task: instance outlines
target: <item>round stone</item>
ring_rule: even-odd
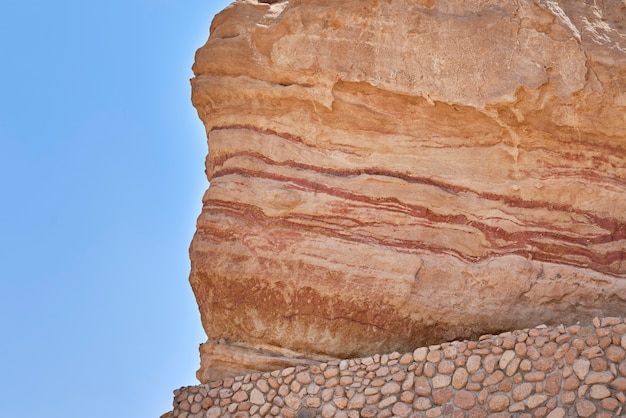
[[[510,377],[512,377],[517,371],[521,363],[522,359],[518,357],[514,357],[509,363],[506,368],[505,374]]]
[[[248,396],[247,392],[246,392],[242,390],[238,391],[233,395],[232,400],[237,403],[243,402],[247,400],[248,400]]]
[[[576,390],[580,385],[580,382],[577,377],[574,376],[570,376],[570,377],[566,379],[563,388],[568,391],[572,390]]]
[[[208,418],[217,418],[222,416],[221,409],[220,407],[214,406],[215,407],[211,407],[206,413],[205,417]]]
[[[454,372],[455,368],[454,364],[451,360],[445,359],[440,362],[437,369],[439,373],[444,374],[451,374]]]
[[[495,368],[496,363],[497,365],[498,359],[494,355],[490,354],[483,359],[483,367],[486,372],[490,374],[494,372]]]
[[[523,359],[521,362],[519,367],[521,371],[527,372],[531,370],[532,370],[532,363],[531,361],[527,359]]]
[[[548,399],[548,395],[541,395],[537,394],[529,397],[527,401],[527,406],[531,409],[532,409],[536,408],[542,404]]]
[[[439,350],[433,350],[429,352],[426,358],[428,362],[437,363],[441,360],[442,354]]]
[[[476,403],[476,397],[474,393],[465,390],[461,390],[455,394],[453,401],[454,405],[464,410],[468,410],[474,407]]]
[[[509,363],[515,356],[515,351],[511,350],[506,350],[502,355],[500,359],[498,364],[500,369],[505,370]]]
[[[611,396],[611,392],[610,391],[606,385],[598,384],[594,385],[592,385],[589,392],[591,398],[598,400],[600,400]]]
[[[422,362],[425,361],[428,353],[428,348],[426,347],[421,347],[416,349],[413,353],[413,357],[414,361],[418,362]]]
[[[387,382],[381,389],[381,393],[384,395],[395,394],[400,393],[401,389],[400,385],[398,383],[394,382]]]
[[[530,382],[539,382],[544,380],[545,378],[545,373],[543,372],[529,372],[531,373],[527,373],[524,377],[524,380]]]
[[[415,383],[414,385],[415,391],[418,396],[430,396],[431,392],[431,388],[430,386],[429,379],[426,378],[422,376],[415,379]]]
[[[200,412],[202,408],[200,403],[195,403],[191,405],[190,412],[192,414],[196,414]]]
[[[309,373],[307,372],[301,372],[296,375],[296,379],[299,383],[303,385],[307,385],[311,383],[312,380]]]
[[[415,410],[424,411],[429,409],[432,407],[432,403],[430,399],[431,398],[423,397],[419,397],[413,401],[413,407]]]
[[[606,398],[601,401],[601,407],[606,410],[612,411],[618,408],[619,406],[619,402],[614,398]]]
[[[265,399],[262,392],[255,388],[251,391],[250,396],[250,402],[253,404],[258,405],[262,405],[265,403]]]
[[[452,384],[455,389],[460,389],[464,388],[468,381],[468,379],[469,375],[467,370],[463,368],[458,368],[454,373],[452,380]]]
[[[404,365],[408,365],[408,364],[413,362],[413,357],[411,354],[407,353],[400,358],[399,363],[399,364]]]
[[[477,355],[473,355],[468,358],[466,365],[467,371],[471,374],[475,373],[479,368],[480,366],[481,361],[481,357]]]
[[[407,417],[411,414],[412,410],[411,406],[401,402],[395,403],[392,409],[392,413],[396,416],[401,417]]]
[[[328,403],[323,406],[322,408],[321,415],[323,418],[330,418],[334,417],[337,410],[333,404]]]
[[[596,411],[596,409],[595,405],[591,402],[587,400],[582,400],[578,402],[577,402],[575,406],[576,408],[577,415],[584,418],[592,416]]]
[[[616,363],[618,363],[624,360],[626,356],[626,352],[623,348],[616,346],[612,345],[607,348],[606,353],[606,358],[610,361]]]
[[[498,394],[489,399],[488,404],[489,410],[492,412],[500,412],[504,410],[509,407],[510,403],[509,399],[506,395]]]
[[[521,401],[529,397],[532,392],[534,385],[531,383],[521,383],[523,384],[518,385],[513,388],[512,395],[513,400],[517,401]]]
[[[619,377],[611,382],[610,386],[614,389],[622,392],[626,391],[626,378],[622,377]]]
[[[451,387],[445,387],[447,388],[438,389],[433,391],[432,396],[433,402],[437,405],[442,405],[447,402],[451,399],[453,394],[452,389]]]

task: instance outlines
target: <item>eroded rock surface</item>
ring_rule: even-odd
[[[626,3],[622,1],[494,0],[490,1],[316,0],[265,2],[236,1],[214,19],[208,43],[197,52],[192,83],[193,103],[206,127],[208,138],[207,176],[210,182],[191,248],[191,281],[209,340],[295,357],[318,359],[360,357],[379,352],[407,351],[417,346],[544,323],[574,322],[581,317],[622,314],[626,308]],[[214,356],[198,373],[207,382],[216,363]]]

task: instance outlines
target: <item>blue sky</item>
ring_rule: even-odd
[[[171,408],[172,391],[182,385],[196,384],[195,373],[199,363],[197,345],[205,340],[193,295],[187,281],[189,271],[188,248],[201,207],[201,197],[208,184],[203,174],[206,145],[203,128],[191,104],[189,81],[195,50],[205,43],[213,15],[228,5],[229,1],[117,0],[94,2],[63,0],[59,1],[8,1],[0,3],[0,316],[0,401],[3,417],[111,417],[156,418]]]

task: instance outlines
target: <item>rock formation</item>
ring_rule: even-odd
[[[573,323],[583,317],[624,314],[626,307],[626,7],[624,0],[489,0],[468,2],[460,0],[302,0],[274,1],[238,0],[214,18],[208,42],[196,54],[191,98],[206,128],[209,152],[205,169],[210,182],[191,248],[191,281],[207,336],[199,377],[203,382],[247,369],[272,370],[276,357],[325,360],[411,350],[418,346],[546,323]],[[270,361],[234,361],[223,347],[236,347],[243,352],[257,350]]]

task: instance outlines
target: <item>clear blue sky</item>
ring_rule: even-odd
[[[227,0],[181,1],[167,0],[53,1],[4,1],[0,5],[0,403],[0,416],[14,418],[44,417],[48,418],[101,417],[157,418],[171,408],[173,389],[196,383],[195,372],[199,365],[198,346],[205,338],[188,280],[188,248],[201,207],[201,197],[208,184],[203,174],[206,149],[204,130],[190,102],[189,78],[195,50],[205,43],[213,15],[231,3]]]

